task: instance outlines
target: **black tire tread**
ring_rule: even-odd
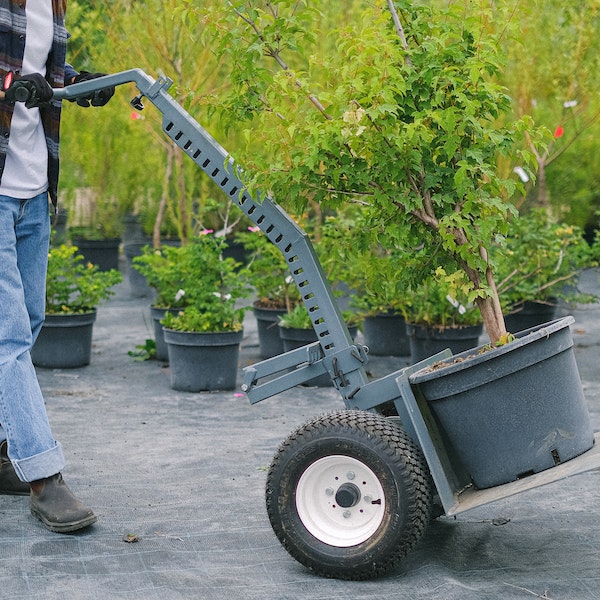
[[[356,410],[343,410],[318,416],[301,426],[282,442],[272,462],[267,479],[266,487],[268,516],[275,533],[286,550],[297,560],[321,576],[357,580],[364,580],[382,576],[397,566],[422,538],[431,519],[433,485],[429,471],[421,450],[395,422],[375,413]],[[323,434],[329,437],[344,436],[349,434],[377,449],[389,465],[393,465],[404,481],[411,482],[407,485],[409,510],[408,525],[401,543],[363,568],[346,568],[340,563],[339,568],[323,567],[313,561],[308,564],[302,553],[298,551],[281,524],[278,512],[278,502],[274,497],[273,484],[276,474],[285,468],[286,457],[297,448],[302,447]]]

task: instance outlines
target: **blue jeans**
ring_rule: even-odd
[[[43,193],[26,201],[0,195],[0,440],[7,439],[8,454],[20,479],[24,481],[33,481],[54,475],[64,468],[64,459],[61,446],[52,436],[44,401],[30,355],[30,350],[42,327],[45,313],[45,287],[50,231],[50,220],[47,194]]]

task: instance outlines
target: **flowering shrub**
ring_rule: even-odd
[[[110,288],[123,280],[121,274],[117,269],[102,271],[95,265],[86,262],[83,256],[79,254],[76,246],[61,245],[51,249],[49,253],[46,286],[46,314],[82,313],[91,311],[96,308],[100,301],[109,298],[114,292]]]
[[[247,270],[231,257],[224,257],[223,252],[228,245],[223,237],[217,237],[208,229],[188,244],[177,247],[166,246],[157,250],[146,248],[143,255],[134,259],[135,268],[146,276],[148,284],[155,288],[158,295],[155,305],[165,308],[182,308],[178,314],[166,316],[162,323],[169,328],[188,331],[219,331],[240,330],[246,307],[238,307],[238,300],[249,298],[251,291]]]
[[[187,270],[194,265],[189,265],[184,254],[187,252],[180,247],[165,245],[158,249],[148,246],[144,247],[141,255],[133,257],[133,267],[145,277],[147,284],[155,290],[157,294],[153,302],[154,306],[162,308],[175,308],[184,307],[190,298],[182,288],[183,282],[189,278]],[[191,285],[185,285],[189,289]]]

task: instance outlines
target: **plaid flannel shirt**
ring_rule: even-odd
[[[27,0],[0,0],[0,72],[2,76],[9,71],[19,72],[21,70],[25,47],[26,22],[25,9]],[[66,55],[67,31],[64,23],[67,0],[52,0],[54,29],[52,48],[48,58],[46,78],[53,88],[63,87],[76,73],[71,66],[66,64]],[[40,111],[46,138],[48,153],[48,171],[49,195],[55,207],[57,203],[57,194],[59,171],[59,134],[61,107],[61,101],[53,101],[47,106],[43,107]],[[0,181],[3,172],[9,140],[13,106],[4,102],[0,102]]]

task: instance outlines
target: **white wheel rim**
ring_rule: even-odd
[[[383,487],[374,472],[362,462],[354,458],[342,455],[333,455],[316,460],[304,472],[298,482],[296,489],[296,509],[299,517],[308,532],[323,543],[337,547],[348,547],[357,545],[369,539],[381,525],[385,512],[385,500]],[[351,506],[339,506],[338,500],[347,505],[342,494],[343,490],[349,490],[354,494],[355,504]]]

